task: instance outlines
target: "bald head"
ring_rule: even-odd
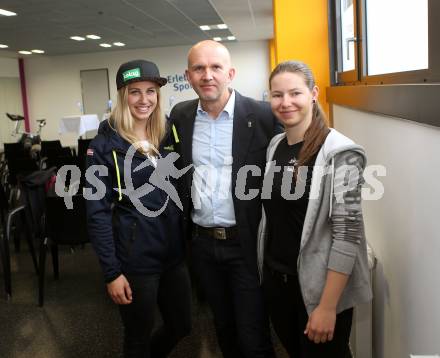
[[[210,40],[205,40],[199,42],[192,47],[191,48],[188,53],[188,68],[190,68],[196,58],[201,55],[207,54],[211,54],[226,64],[230,67],[231,65],[231,57],[229,52],[227,48],[222,44],[216,41]]]
[[[203,107],[207,108],[208,104],[212,105],[218,109],[222,109],[226,103],[229,97],[229,92],[228,87],[235,75],[235,69],[231,67],[231,58],[229,52],[225,46],[215,41],[210,40],[206,40],[198,43],[191,48],[188,54],[188,68],[186,71],[187,78],[193,88],[198,95]]]

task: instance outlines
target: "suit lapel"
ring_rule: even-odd
[[[195,100],[191,104],[189,110],[182,113],[183,117],[180,122],[179,133],[179,137],[181,148],[181,156],[183,167],[187,167],[193,163],[192,158],[192,146],[194,127],[195,120],[198,102],[199,101]],[[191,188],[192,175],[186,175],[187,184],[188,188]],[[193,169],[188,172],[192,173]]]
[[[254,134],[255,122],[255,118],[252,112],[249,112],[246,107],[240,94],[236,90],[236,97],[234,111],[233,128],[232,151],[233,160],[232,171],[234,177],[239,169],[245,162],[251,141]]]
[[[184,117],[181,122],[180,131],[180,135],[179,133],[181,143],[182,153],[182,158],[184,166],[192,164],[192,144],[194,128],[195,119],[197,108],[197,101],[195,101],[188,112],[184,113]]]

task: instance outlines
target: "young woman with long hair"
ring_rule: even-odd
[[[160,87],[166,84],[167,80],[161,77],[156,64],[143,60],[136,60],[122,64],[117,72],[116,81],[118,92],[117,103],[108,121],[102,123],[97,136],[93,139],[87,152],[87,167],[92,168],[101,184],[94,183],[99,200],[87,200],[88,227],[91,240],[103,270],[109,296],[118,305],[124,328],[124,357],[166,357],[181,338],[190,332],[190,285],[187,270],[184,264],[184,244],[181,231],[181,212],[165,192],[152,184],[150,180],[161,157],[165,157],[170,149],[163,144],[167,133],[165,116],[161,112],[160,97]],[[163,326],[152,334],[155,320],[156,305],[162,313]]]
[[[263,212],[259,230],[259,267],[269,311],[275,331],[291,357],[300,358],[350,358],[349,343],[353,306],[371,299],[367,258],[367,247],[364,234],[361,201],[362,172],[366,162],[365,151],[348,138],[327,126],[324,113],[318,102],[319,90],[307,65],[297,61],[288,61],[279,64],[270,75],[270,100],[273,113],[284,126],[285,132],[274,137],[268,147],[266,175],[274,175],[270,199],[263,199]]]

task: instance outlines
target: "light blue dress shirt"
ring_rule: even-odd
[[[192,221],[198,225],[206,227],[230,227],[236,224],[231,188],[232,172],[232,145],[233,123],[235,100],[235,92],[232,91],[227,104],[217,118],[211,118],[201,107],[199,102],[195,119],[192,149],[192,156],[195,169],[193,179],[192,190],[193,210],[191,215]]]

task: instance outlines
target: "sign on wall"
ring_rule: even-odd
[[[192,87],[189,83],[188,81],[185,73],[181,74],[176,73],[176,74],[169,75],[167,76],[168,84],[172,86],[174,92],[181,92],[186,91],[192,89]]]

